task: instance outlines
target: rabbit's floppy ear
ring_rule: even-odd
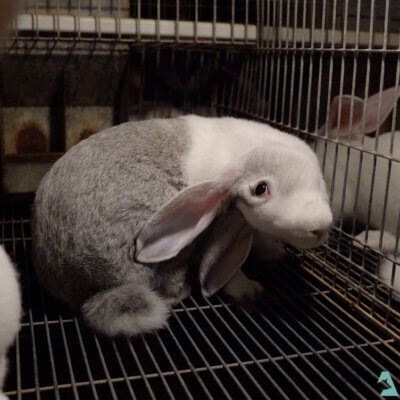
[[[392,87],[385,90],[380,94],[379,92],[368,98],[367,102],[365,122],[365,132],[370,133],[378,129],[380,125],[384,123],[386,119],[392,110],[400,95],[400,87],[397,91],[397,98],[396,95],[396,87]],[[381,105],[379,111],[379,102],[381,99]],[[378,112],[379,114],[379,126],[377,125],[378,121]]]
[[[214,294],[226,284],[247,259],[253,242],[253,233],[246,223],[243,216],[237,210],[232,213],[222,215],[218,217],[214,224],[208,241],[209,245],[206,249],[200,264],[199,275],[201,288],[203,295],[210,296]]]
[[[209,226],[220,209],[221,205],[229,196],[230,190],[240,175],[242,170],[239,166],[231,169],[215,181],[207,181],[190,186],[180,192],[153,215],[137,237],[135,258],[141,262],[158,262],[167,260],[177,255],[179,251],[190,243],[203,231]]]

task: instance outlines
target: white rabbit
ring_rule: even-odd
[[[400,301],[400,257],[397,257],[396,260],[397,265],[385,258],[383,260],[379,266],[378,274],[382,282],[390,286],[393,286],[394,291],[393,294],[393,299]],[[395,268],[395,273],[394,278],[392,283],[393,268]]]
[[[393,133],[393,155],[390,155],[392,133],[381,134],[378,138],[376,165],[373,154],[364,153],[362,165],[360,159],[361,150],[351,148],[349,158],[347,174],[347,181],[345,181],[348,152],[349,135],[351,102],[353,101],[353,115],[351,131],[351,145],[361,148],[363,133],[367,134],[376,130],[379,107],[379,92],[367,99],[364,132],[362,130],[364,103],[362,99],[345,95],[340,100],[339,95],[332,100],[329,115],[328,126],[319,129],[319,136],[324,135],[327,128],[327,137],[336,141],[328,141],[325,154],[325,139],[317,139],[316,151],[324,170],[324,174],[327,185],[328,192],[332,192],[332,183],[334,183],[333,197],[331,193],[333,214],[336,219],[340,217],[345,186],[345,195],[343,211],[343,220],[351,220],[354,215],[357,221],[367,227],[372,175],[375,167],[375,177],[373,185],[373,193],[368,230],[361,233],[356,237],[361,243],[365,243],[366,233],[368,234],[367,244],[376,249],[380,248],[380,238],[383,218],[384,219],[383,236],[381,250],[395,252],[395,239],[399,215],[400,195],[400,130]],[[396,88],[390,88],[381,93],[380,123],[383,123],[393,108],[395,102]],[[376,137],[364,136],[363,149],[373,153],[375,149]],[[391,162],[391,172],[388,187],[386,213],[384,217],[386,188],[389,170],[389,160],[378,155],[397,158]],[[355,206],[359,169],[360,175],[358,199]],[[341,103],[340,122],[339,127],[339,103]],[[337,151],[336,170],[335,168],[336,147]]]
[[[7,369],[7,361],[6,357],[8,349],[14,341],[17,333],[19,331],[21,314],[21,295],[16,272],[10,260],[2,246],[0,246],[0,400],[7,399],[2,393],[2,389]]]

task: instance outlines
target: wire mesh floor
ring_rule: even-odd
[[[211,399],[346,398],[379,398],[380,391],[389,386],[377,382],[382,371],[389,371],[395,384],[400,389],[400,344],[361,316],[298,265],[258,267],[255,273],[262,275],[266,291],[264,300],[251,312],[246,309],[236,309],[224,296],[215,296],[209,299],[193,297],[187,299],[174,308],[167,328],[154,334],[138,338],[111,340],[96,335],[84,326],[64,307],[47,296],[38,286],[32,271],[30,222],[29,218],[30,203],[6,203],[2,206],[1,225],[1,240],[20,268],[24,297],[25,317],[15,346],[10,353],[10,368],[4,392],[12,399]]]

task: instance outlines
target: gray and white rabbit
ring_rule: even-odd
[[[316,156],[309,146],[297,138],[260,123],[230,118],[206,118],[192,115],[175,119],[153,120],[123,124],[94,135],[76,145],[54,164],[42,181],[36,195],[34,206],[33,246],[36,271],[40,282],[55,296],[81,312],[86,323],[106,335],[136,335],[165,326],[171,305],[188,296],[197,284],[207,297],[222,288],[236,299],[257,297],[261,285],[247,278],[240,270],[252,247],[254,235],[260,233],[267,237],[266,248],[271,249],[281,241],[303,248],[314,247],[325,241],[332,219],[324,182]]]
[[[385,121],[397,100],[396,94],[396,88],[389,88],[381,93],[381,107],[379,107],[379,92],[367,99],[363,131],[363,122],[364,100],[346,95],[334,97],[330,107],[328,125],[320,129],[319,134],[324,136],[326,128],[328,139],[338,140],[339,146],[333,141],[328,141],[325,150],[325,140],[317,140],[316,151],[322,165],[324,164],[324,174],[329,193],[332,191],[332,183],[334,183],[334,190],[332,198],[332,209],[335,218],[339,218],[341,214],[342,203],[345,189],[345,197],[343,207],[343,218],[349,220],[355,216],[356,220],[366,226],[368,220],[372,177],[375,170],[368,234],[366,242],[366,230],[356,237],[362,243],[366,243],[374,248],[379,249],[382,224],[384,220],[382,243],[381,250],[394,253],[396,245],[396,232],[399,218],[400,206],[400,161],[393,160],[390,167],[388,158],[400,159],[400,130],[392,133],[383,133],[377,138],[364,135],[363,150],[368,150],[360,158],[361,150],[351,148],[348,156],[349,132],[351,121],[351,145],[361,149],[363,135],[377,130],[377,117],[380,110],[380,125]],[[373,154],[375,151],[376,139],[378,144],[377,153],[387,157],[377,157],[375,163]],[[353,118],[350,122],[351,103],[353,102]],[[388,183],[386,212],[385,207],[386,187]],[[356,203],[357,187],[359,187],[358,198]],[[390,153],[393,139],[393,154]],[[341,111],[339,116],[339,102]],[[400,87],[397,95],[400,95]],[[390,179],[387,183],[390,171]]]
[[[2,246],[0,246],[0,400],[8,399],[2,392],[4,382],[7,370],[7,351],[14,341],[20,327],[21,309],[21,295],[16,272],[10,260]]]

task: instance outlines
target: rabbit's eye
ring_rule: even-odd
[[[266,194],[268,194],[268,187],[266,182],[265,181],[261,181],[263,182],[258,183],[254,190],[253,194],[256,196],[262,196]]]

